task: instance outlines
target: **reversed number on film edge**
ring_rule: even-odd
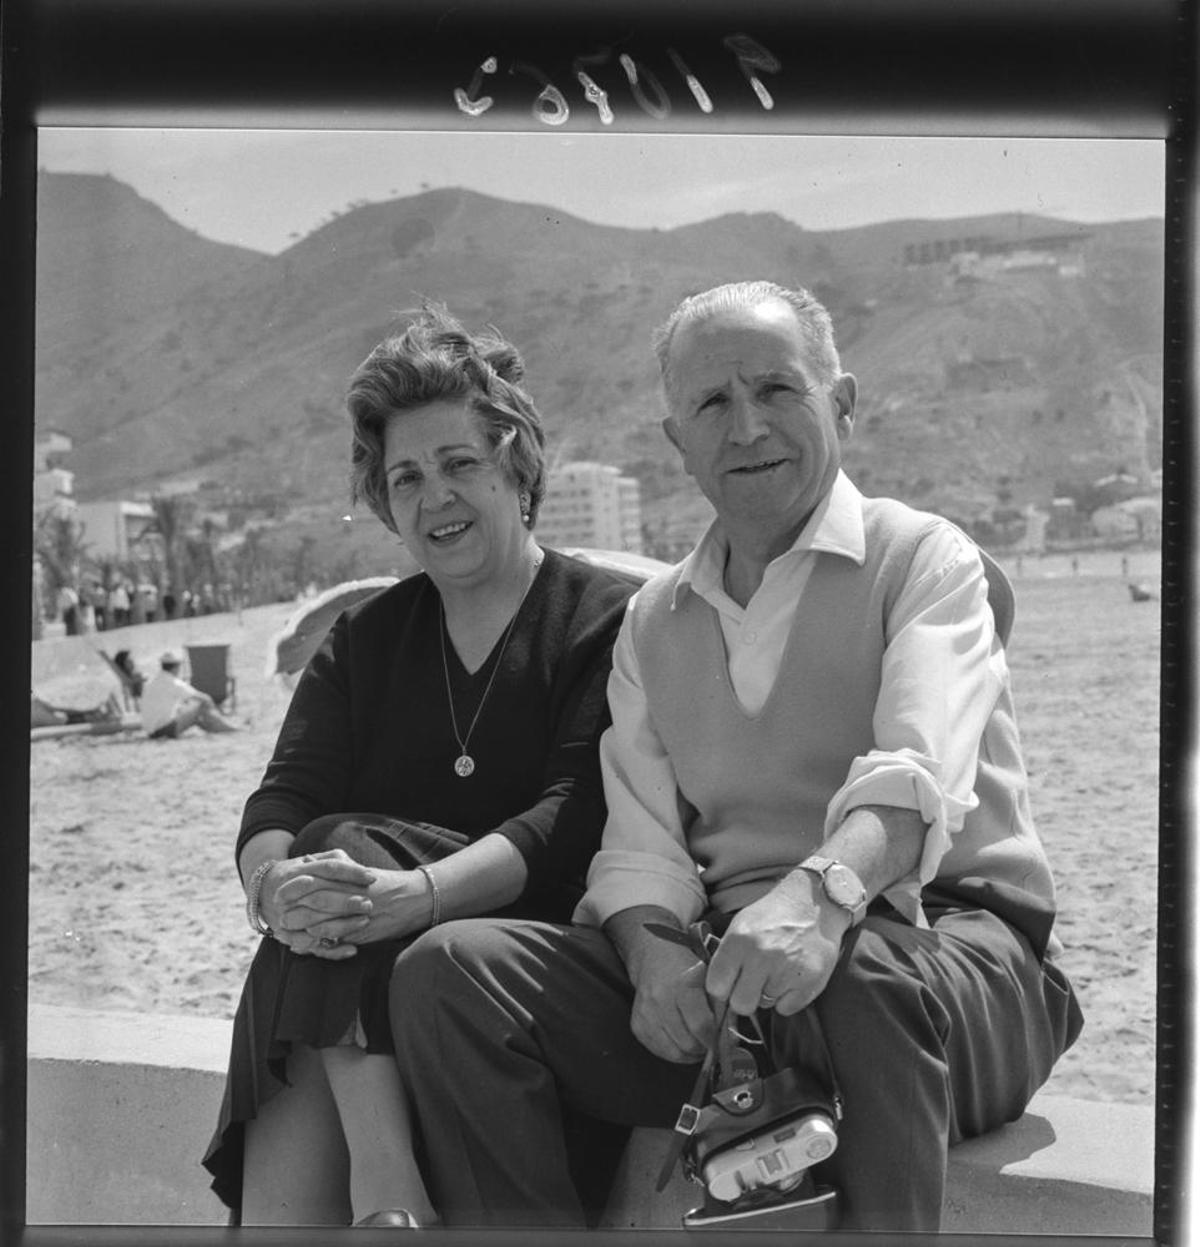
[[[773,110],[774,101],[758,73],[778,74],[783,66],[775,55],[749,35],[738,33],[723,38],[722,43],[734,56],[739,69],[764,110]],[[659,78],[647,66],[624,52],[617,57],[633,100],[654,120],[665,120],[671,113],[671,99]],[[561,126],[569,120],[571,110],[565,95],[536,64],[513,59],[507,73],[526,75],[542,88],[531,105],[531,113],[538,121],[550,126]],[[610,63],[613,49],[603,48],[594,53],[576,56],[571,66],[586,102],[596,108],[601,124],[611,125],[615,118],[608,93],[588,70]],[[457,86],[452,94],[459,110],[470,117],[480,117],[496,104],[492,95],[480,95],[485,77],[499,73],[499,60],[490,55],[478,65],[467,90]],[[713,112],[713,103],[700,81],[674,48],[666,48],[667,55],[698,107],[705,114]]]

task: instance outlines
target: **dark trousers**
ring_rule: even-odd
[[[602,931],[540,923],[472,919],[433,929],[400,954],[392,975],[391,1016],[396,1046],[424,1138],[432,1198],[448,1226],[583,1226],[584,1218],[561,1121],[569,1111],[629,1126],[671,1126],[695,1079],[697,1069],[654,1057],[629,1031],[632,990],[619,958]],[[1024,938],[988,911],[949,913],[928,930],[875,914],[848,935],[835,974],[816,1004],[845,1104],[838,1149],[814,1174],[842,1192],[842,1229],[933,1230],[939,1226],[949,1145],[1017,1118],[1080,1028],[1080,1013],[1065,977],[1052,964],[1039,961]],[[811,1027],[765,1011],[760,1017],[777,1063],[824,1068],[816,1053],[802,1049]]]

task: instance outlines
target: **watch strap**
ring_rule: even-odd
[[[815,874],[820,878],[823,891],[827,897],[850,915],[852,926],[857,926],[865,916],[867,905],[867,896],[865,887],[854,870],[835,859],[816,854],[812,854],[800,863],[800,868]],[[831,893],[827,879],[828,872],[834,867],[838,867],[849,875],[858,885],[860,900],[855,904],[849,904],[837,898]]]

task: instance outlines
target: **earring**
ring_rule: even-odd
[[[521,516],[523,522],[528,525],[531,519],[531,496],[528,490],[522,489],[519,493],[518,497]]]

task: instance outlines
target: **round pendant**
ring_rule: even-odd
[[[475,764],[472,758],[468,755],[464,753],[455,760],[454,765],[454,770],[457,775],[464,778],[469,777],[473,772],[475,768]]]

